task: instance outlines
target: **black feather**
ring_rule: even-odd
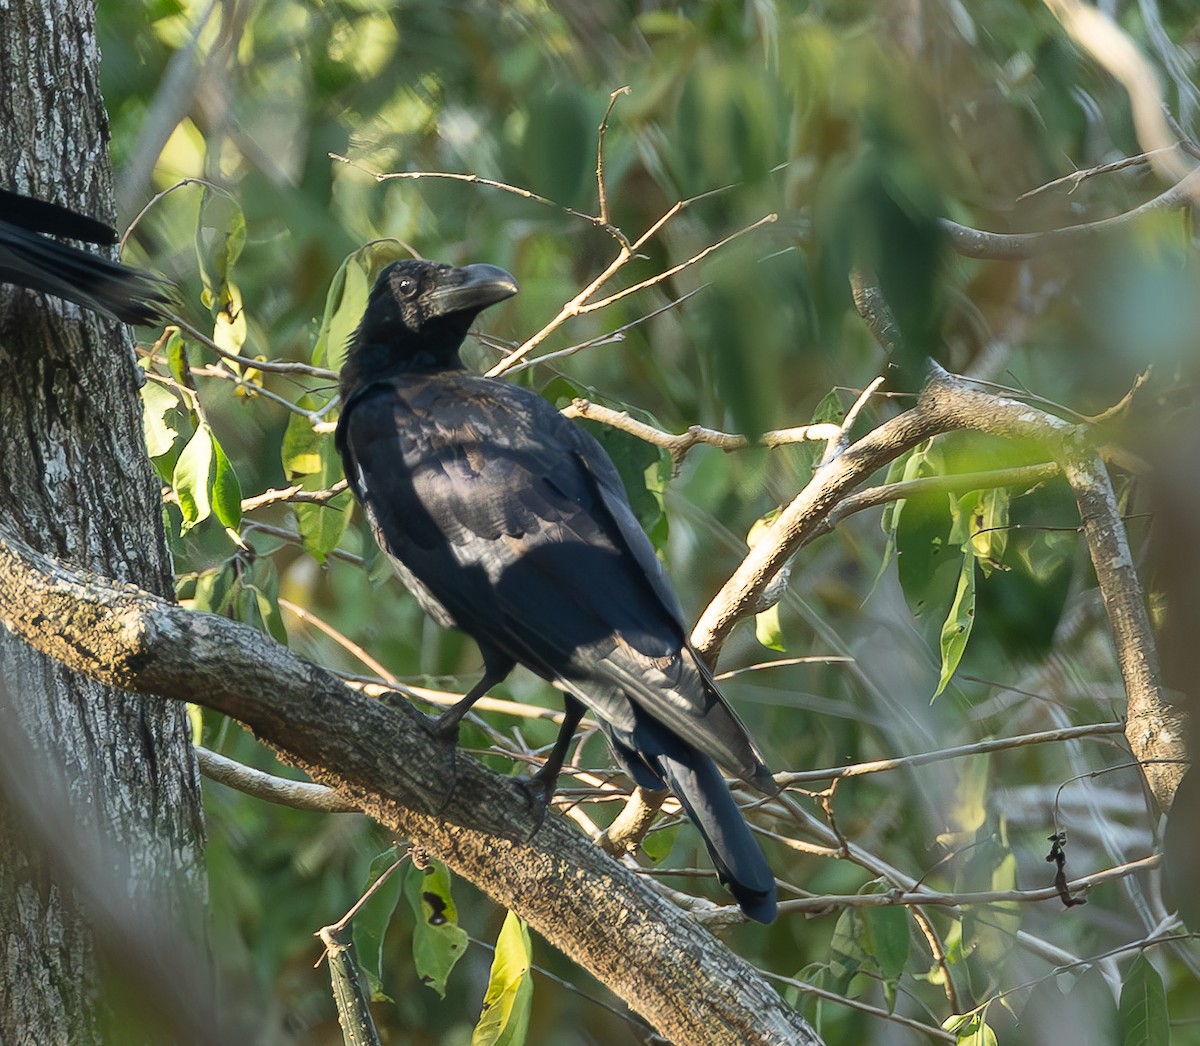
[[[593,438],[528,389],[466,371],[458,357],[458,347],[479,310],[517,291],[509,274],[486,265],[458,269],[426,262],[403,262],[382,273],[350,348],[342,383],[344,405],[336,437],[350,485],[364,507],[377,540],[427,611],[443,624],[457,626],[478,641],[490,666],[522,663],[574,696],[596,714],[622,763],[640,785],[673,789],[702,833],[719,872],[748,916],[766,922],[775,916],[774,879],[718,770],[718,765],[770,795],[778,792],[760,753],[689,644],[683,616],[666,574],[632,512],[613,463]]]

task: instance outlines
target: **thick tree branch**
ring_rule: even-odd
[[[691,636],[696,648],[713,661],[729,632],[740,620],[753,614],[767,585],[801,546],[825,529],[825,521],[840,503],[872,474],[910,448],[935,435],[966,429],[1042,444],[1048,457],[1057,462],[1075,495],[1098,584],[1104,599],[1128,698],[1127,740],[1161,809],[1168,810],[1187,762],[1184,715],[1166,700],[1151,625],[1110,480],[1098,452],[1088,443],[1088,431],[1030,405],[982,391],[936,366],[915,407],[867,434],[840,456],[818,468],[811,481],[780,514],[763,540],[753,547],[702,615]]]
[[[530,923],[542,936],[595,975],[672,1041],[691,1044],[820,1043],[801,1016],[788,1008],[757,971],[553,813],[540,821],[518,785],[430,738],[422,716],[402,702],[392,705],[369,699],[249,627],[212,615],[190,612],[136,588],[65,568],[0,530],[0,618],[12,632],[74,670],[128,690],[197,702],[240,720],[284,756],[399,835],[417,843]]]

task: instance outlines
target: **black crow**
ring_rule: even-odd
[[[718,770],[718,764],[770,796],[779,792],[748,732],[718,692],[708,669],[690,645],[682,611],[651,544],[635,519],[616,469],[597,441],[534,392],[466,370],[458,355],[461,343],[479,311],[518,292],[513,276],[491,265],[454,266],[406,260],[390,266],[378,277],[341,374],[342,409],[336,436],[346,475],[378,542],[425,611],[444,627],[457,627],[475,639],[483,656],[484,678],[436,723],[438,735],[453,737],[467,709],[520,662],[565,692],[567,717],[551,755],[533,782],[539,794],[548,800],[585,705],[595,714],[620,763],[638,785],[652,789],[671,788],[704,838],[719,874],[748,917],[770,923],[776,912],[774,877]]]
[[[168,283],[155,276],[49,238],[44,233],[102,245],[117,244],[119,235],[108,225],[55,204],[0,190],[0,282],[13,284],[62,298],[129,323],[153,324],[162,316],[160,305],[168,303]]]

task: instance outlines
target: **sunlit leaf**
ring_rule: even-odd
[[[482,1011],[472,1037],[472,1046],[521,1046],[526,1040],[532,1001],[532,982],[530,978],[531,948],[528,930],[523,920],[509,911],[498,937]]]
[[[755,616],[755,632],[758,642],[764,647],[771,650],[782,652],[786,650],[780,623],[780,604],[777,603],[766,610],[761,612]]]
[[[987,1024],[983,1013],[979,1012],[967,1016],[957,1015],[948,1018],[943,1024],[943,1028],[954,1033],[956,1037],[956,1046],[997,1046],[997,1039],[995,1033]]]
[[[179,432],[172,414],[177,414],[180,403],[177,396],[157,382],[146,380],[141,389],[145,440],[149,457],[156,458],[166,454],[172,449]]]
[[[211,488],[213,473],[213,443],[211,431],[208,425],[202,424],[197,429],[181,453],[175,467],[172,485],[178,498],[183,517],[183,532],[185,533],[211,515]]]

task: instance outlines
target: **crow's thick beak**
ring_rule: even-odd
[[[452,271],[443,276],[437,287],[426,293],[431,316],[444,316],[466,311],[477,312],[491,305],[504,300],[518,293],[519,287],[514,277],[504,269],[488,264],[472,264]]]

